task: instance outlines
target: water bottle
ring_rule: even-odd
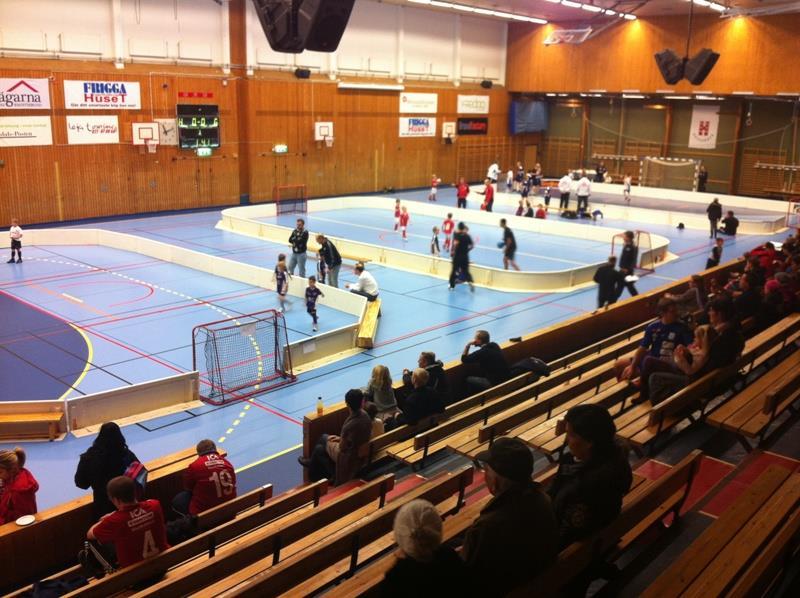
[[[317,415],[320,416],[322,415],[324,411],[324,407],[322,398],[320,395],[317,400],[316,409]]]

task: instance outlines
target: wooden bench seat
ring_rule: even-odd
[[[0,414],[0,441],[9,442],[17,440],[26,440],[47,439],[51,441],[55,440],[61,432],[60,425],[64,418],[64,411],[43,411],[39,412],[16,413],[10,414]]]
[[[788,469],[772,464],[742,494],[726,511],[697,537],[694,541],[642,594],[643,598],[666,598],[682,596],[761,596],[780,572],[784,555],[790,554],[797,548],[800,525],[800,474],[792,474]]]
[[[368,301],[366,307],[364,317],[359,327],[356,342],[356,346],[360,348],[372,348],[377,331],[381,302],[380,298],[373,301]]]

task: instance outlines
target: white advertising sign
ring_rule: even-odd
[[[110,110],[127,109],[141,109],[140,90],[140,84],[136,82],[106,81],[86,81],[64,80],[65,105],[67,109],[104,109]]]
[[[0,147],[29,146],[52,145],[52,132],[50,116],[24,116],[22,117],[0,117]]]
[[[716,149],[719,125],[719,106],[699,105],[695,105],[693,109],[688,147],[699,149]]]
[[[67,115],[67,131],[69,144],[112,144],[119,143],[119,129],[118,118],[116,115],[110,116],[99,116],[95,115],[87,116],[74,116]]]
[[[48,79],[8,78],[0,78],[0,110],[29,109],[50,109],[49,83]]]
[[[490,96],[472,95],[457,95],[457,114],[488,114],[489,112]]]
[[[399,120],[399,137],[434,137],[436,134],[436,118],[432,117],[401,117]]]
[[[438,100],[438,94],[434,93],[401,93],[399,97],[399,113],[427,114],[434,114],[437,112]]]

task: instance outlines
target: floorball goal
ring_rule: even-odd
[[[658,258],[653,250],[651,236],[649,232],[640,230],[634,230],[634,245],[638,248],[637,269],[646,273],[650,273],[654,271]],[[619,233],[612,236],[611,247],[611,255],[619,256],[624,244],[624,233]]]
[[[291,213],[307,213],[307,205],[306,184],[288,184],[286,185],[278,185],[273,188],[273,199],[276,205],[276,211],[277,215]]]
[[[691,159],[646,157],[640,161],[640,185],[644,186],[693,191],[697,189],[697,176],[699,169],[699,161]]]
[[[220,405],[244,399],[294,381],[285,320],[282,314],[273,309],[195,326],[192,333],[193,368],[200,373],[200,399],[212,404]]]

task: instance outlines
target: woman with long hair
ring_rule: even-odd
[[[30,472],[24,468],[26,457],[25,451],[18,446],[11,450],[0,450],[0,525],[14,521],[23,516],[35,514],[37,510],[35,495],[39,488],[38,483]]]

